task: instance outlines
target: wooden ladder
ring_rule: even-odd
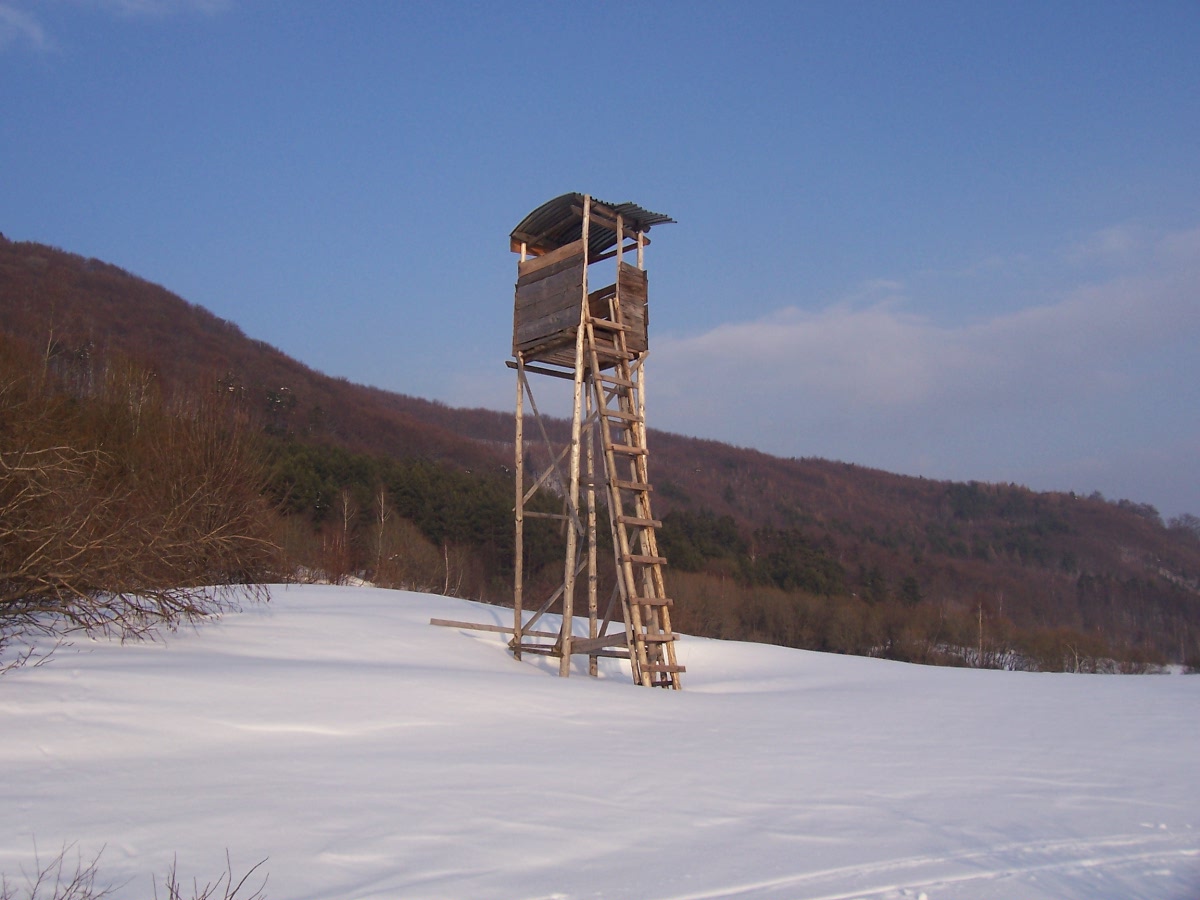
[[[670,624],[672,601],[666,595],[663,571],[666,561],[658,552],[656,530],[663,524],[652,517],[650,495],[653,489],[648,479],[648,454],[641,380],[641,355],[628,351],[619,293],[615,285],[589,298],[585,339],[597,420],[606,470],[609,512],[619,577],[618,584],[630,644],[629,648],[634,680],[642,685],[680,690],[680,675],[686,669],[676,662],[675,635]],[[607,315],[595,315],[594,309],[607,305]]]

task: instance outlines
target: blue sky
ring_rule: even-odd
[[[171,289],[323,372],[452,404],[511,409],[509,358],[514,261],[506,235],[528,211],[566,190],[637,203],[679,220],[651,233],[650,425],[790,456],[822,456],[925,477],[999,481],[1151,502],[1167,517],[1200,509],[1200,3],[843,3],[429,4],[224,0],[0,0],[0,232],[110,261]]]

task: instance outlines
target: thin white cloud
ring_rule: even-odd
[[[1084,457],[1086,453],[1137,458],[1136,440],[1163,440],[1195,420],[1195,410],[1187,407],[1188,379],[1200,365],[1200,229],[1166,235],[1110,230],[1089,240],[1106,261],[1093,269],[1074,270],[1076,287],[1044,294],[1040,304],[966,323],[945,324],[922,312],[921,297],[907,296],[899,283],[874,284],[815,311],[791,306],[752,321],[727,323],[695,336],[658,338],[652,351],[653,402],[657,427],[723,439],[785,455],[826,455],[902,471],[964,471],[984,479],[1001,468],[1017,481],[1033,462]],[[1081,265],[1064,251],[1054,281],[1062,282],[1063,268]],[[1172,371],[1182,384],[1170,390]],[[980,454],[974,463],[961,454]]]
[[[1084,284],[1046,303],[969,324],[946,326],[911,310],[919,308],[919,299],[898,295],[868,304],[841,301],[814,312],[790,306],[753,321],[724,324],[700,335],[659,340],[653,354],[660,379],[683,386],[706,381],[705,372],[719,372],[732,402],[745,403],[747,382],[772,394],[805,395],[825,404],[860,411],[884,408],[906,411],[952,402],[989,402],[1014,391],[1037,403],[1048,382],[1086,391],[1127,369],[1160,342],[1178,339],[1182,328],[1200,332],[1200,234],[1198,230],[1162,237],[1139,256],[1146,264],[1134,272],[1094,284]],[[889,281],[889,291],[901,286]]]
[[[659,380],[668,379],[681,387],[706,383],[705,372],[714,372],[713,382],[730,388],[729,401],[746,402],[746,389],[753,389],[752,397],[822,393],[829,401],[858,408],[914,404],[929,393],[936,379],[939,348],[944,362],[951,349],[950,337],[928,321],[904,313],[888,302],[863,308],[841,303],[812,314],[792,306],[755,321],[722,325],[695,337],[659,340],[653,355]]]
[[[1077,265],[1085,265],[1111,262],[1119,264],[1127,264],[1145,251],[1146,247],[1155,239],[1152,233],[1143,226],[1128,223],[1102,229],[1077,241],[1066,249],[1064,257],[1067,261]]]
[[[23,44],[38,50],[46,49],[51,45],[46,33],[40,22],[31,14],[11,4],[0,3],[0,51],[12,46]]]
[[[122,18],[153,17],[165,17],[180,14],[217,14],[230,8],[233,0],[61,0],[61,2],[83,9],[93,9]],[[31,11],[32,3],[0,2],[0,52],[12,46],[25,45],[40,51],[53,48],[54,42],[39,18]]]

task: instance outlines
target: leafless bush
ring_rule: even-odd
[[[73,846],[65,846],[56,857],[44,866],[35,851],[35,871],[31,873],[22,872],[25,887],[19,888],[11,884],[6,876],[0,876],[0,900],[98,900],[112,893],[112,887],[99,887],[96,883],[99,854],[86,864],[77,852],[74,868],[70,866],[67,857]]]
[[[194,880],[190,897],[194,900],[234,900],[239,897],[243,900],[265,900],[266,896],[264,892],[268,876],[263,876],[261,884],[251,893],[243,894],[243,888],[250,889],[247,883],[266,862],[265,858],[251,868],[235,884],[232,864],[227,851],[226,858],[227,864],[225,872],[214,881],[201,886],[198,880]],[[190,896],[179,884],[176,865],[174,860],[164,881],[165,900],[186,900]],[[158,900],[158,886],[155,880],[154,889],[155,900]]]
[[[63,645],[64,641],[60,638],[54,641],[48,646],[39,646],[37,642],[32,642],[18,638],[5,644],[5,636],[0,632],[0,651],[4,651],[4,656],[0,658],[0,675],[12,670],[25,667],[36,668],[47,662],[54,653]]]
[[[271,511],[262,495],[263,473],[247,430],[212,397],[172,410],[136,372],[123,371],[97,396],[71,397],[8,347],[0,346],[0,648],[21,635],[109,632],[125,637],[145,636],[157,626],[195,620],[226,609],[236,598],[229,586],[261,583],[273,571],[277,552],[269,533]]]
[[[31,873],[22,872],[23,886],[13,885],[6,876],[0,876],[0,900],[100,900],[113,894],[117,888],[98,884],[98,866],[103,850],[86,863],[77,850],[73,868],[67,858],[74,846],[68,845],[52,860],[44,866],[35,851],[35,871]],[[226,852],[226,870],[214,881],[202,884],[195,878],[190,891],[181,886],[177,874],[177,863],[173,860],[164,879],[165,900],[266,900],[265,888],[268,876],[264,874],[258,884],[256,873],[267,861],[262,859],[235,882],[231,860]],[[156,877],[153,881],[154,898],[158,900],[158,881]],[[252,890],[251,878],[259,886]]]

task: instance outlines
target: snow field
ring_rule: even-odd
[[[0,869],[12,881],[69,843],[87,860],[102,850],[101,881],[121,885],[114,898],[148,897],[176,855],[181,878],[215,879],[230,853],[237,875],[267,857],[268,896],[290,900],[393,898],[626,898],[630,900],[899,900],[1200,899],[1200,678],[1177,676],[1089,676],[945,669],[685,637],[678,650],[687,671],[682,693],[635,688],[619,661],[603,661],[601,679],[556,677],[556,660],[513,661],[501,635],[429,626],[430,617],[507,624],[510,611],[437,596],[363,588],[279,586],[270,602],[149,644],[79,641],[41,668],[17,670],[0,680]]]

